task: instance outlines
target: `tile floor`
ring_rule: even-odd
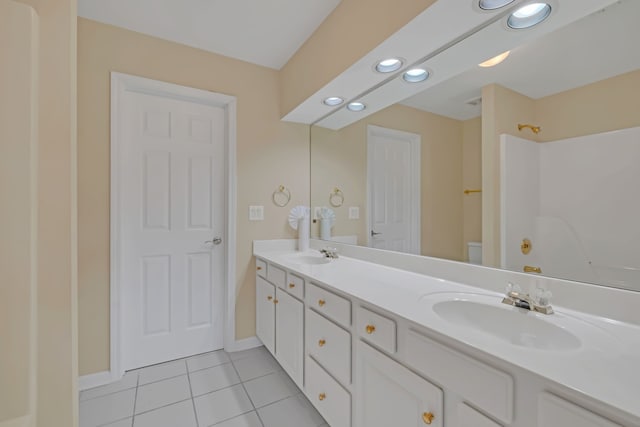
[[[143,368],[126,373],[122,380],[111,384],[80,392],[80,427],[284,427],[315,427],[328,425],[264,347],[228,354],[223,350]]]

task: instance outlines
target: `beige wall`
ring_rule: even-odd
[[[549,141],[633,127],[640,126],[640,70],[631,72],[588,85],[536,100],[536,124],[540,125],[542,129],[539,135],[540,141]]]
[[[37,248],[37,185],[36,156],[37,150],[37,18],[34,10],[29,6],[11,1],[0,2],[0,61],[2,68],[0,75],[0,178],[0,273],[0,339],[2,350],[0,356],[0,422],[26,416],[32,412],[35,371],[36,334]]]
[[[287,225],[286,220],[291,206],[309,203],[308,126],[281,122],[278,107],[279,91],[277,71],[88,20],[79,19],[78,65],[79,211],[79,301],[80,373],[86,374],[109,370],[109,124],[110,70],[237,96],[237,273],[236,337],[240,339],[255,335],[255,272],[252,250],[252,239],[292,238],[296,235]],[[276,207],[271,201],[271,194],[281,184],[289,188],[292,194],[291,204],[284,208]],[[248,209],[249,205],[265,205],[265,221],[248,221]]]
[[[325,85],[435,2],[435,0],[396,0],[392,2],[387,0],[343,0],[325,20],[282,69],[280,77],[281,89],[280,113],[283,117],[299,104]]]
[[[500,210],[499,135],[505,133],[543,142],[604,132],[626,128],[640,126],[640,69],[578,88],[535,100],[527,97],[498,85],[491,85],[483,88],[482,133],[483,207],[483,264],[491,266],[498,266],[500,257]],[[529,123],[541,127],[541,132],[536,136],[527,129],[520,132],[517,128],[517,123]]]
[[[421,191],[422,195],[421,250],[424,255],[459,260],[463,259],[462,236],[463,231],[462,197],[462,148],[463,122],[400,105],[394,105],[383,110],[338,131],[312,127],[312,206],[328,206],[328,194],[336,185],[344,192],[345,202],[342,208],[334,208],[337,219],[333,235],[358,234],[359,244],[366,244],[366,155],[367,125],[374,125],[414,133],[421,135]],[[360,220],[348,220],[348,206],[360,206]],[[314,231],[318,234],[317,224]]]
[[[463,121],[462,157],[462,173],[463,189],[482,189],[482,120],[479,116],[478,118]],[[463,237],[462,241],[463,259],[468,262],[467,242],[482,242],[482,193],[473,193],[466,195],[461,192],[463,201]]]

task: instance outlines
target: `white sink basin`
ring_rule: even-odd
[[[331,260],[321,255],[314,255],[302,253],[300,254],[288,255],[286,258],[287,261],[291,263],[303,265],[318,265],[327,264],[331,262]]]
[[[551,351],[564,351],[575,350],[581,347],[581,340],[564,325],[557,325],[556,320],[562,320],[558,323],[566,323],[566,318],[561,318],[557,314],[546,315],[521,309],[501,303],[499,298],[487,295],[473,294],[449,294],[443,299],[442,294],[436,298],[441,300],[433,303],[432,309],[440,317],[448,322],[489,335],[516,346]]]

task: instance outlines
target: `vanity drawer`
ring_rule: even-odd
[[[264,261],[258,258],[256,258],[256,269],[257,275],[262,277],[265,278],[267,277],[267,263]]]
[[[311,355],[331,373],[336,379],[344,384],[350,384],[351,380],[351,334],[320,315],[311,310],[307,309],[305,322],[306,330],[306,348],[309,354]]]
[[[305,367],[306,367],[305,384],[307,395],[315,407],[331,427],[351,427],[351,395],[338,383],[317,363],[311,358],[307,356]]]
[[[313,284],[309,284],[307,287],[306,297],[308,305],[319,312],[324,314],[328,317],[345,326],[349,326],[351,323],[351,305],[350,301],[333,293],[328,291]]]
[[[279,287],[284,289],[286,284],[286,272],[282,269],[271,264],[268,265],[267,272],[267,280],[273,284]]]
[[[510,424],[513,418],[514,396],[514,389],[513,378],[507,374],[445,346],[410,329],[407,335],[406,360],[407,364],[434,381],[444,385],[461,396],[466,400],[501,421]]]
[[[388,318],[373,312],[363,307],[357,307],[356,320],[358,335],[365,340],[377,346],[381,349],[390,353],[396,353],[396,324],[394,320]]]
[[[304,279],[289,272],[287,275],[288,281],[287,279],[287,284],[286,289],[289,293],[297,298],[302,300],[304,297]]]

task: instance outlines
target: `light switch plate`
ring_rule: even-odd
[[[359,207],[349,207],[348,214],[348,218],[351,219],[359,219]]]
[[[264,206],[249,206],[249,220],[251,221],[255,221],[264,220]]]

